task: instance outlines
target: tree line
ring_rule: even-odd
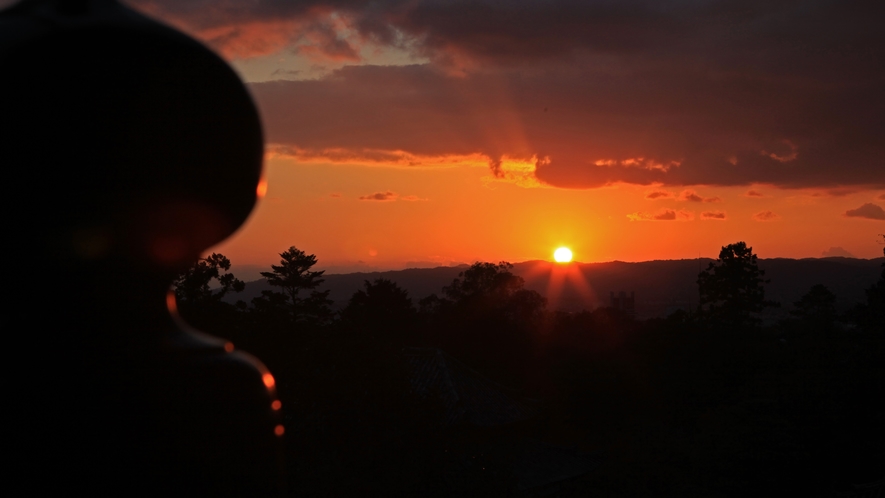
[[[512,438],[554,439],[566,433],[574,444],[604,452],[608,470],[575,485],[597,496],[658,493],[733,494],[835,490],[866,479],[885,466],[881,408],[876,404],[885,376],[882,359],[885,324],[885,264],[880,280],[866,291],[867,301],[840,315],[836,312],[834,294],[817,284],[791,306],[791,319],[764,326],[758,315],[767,307],[783,305],[765,299],[765,279],[752,248],[740,242],[723,247],[717,260],[698,275],[699,308],[661,318],[636,321],[620,310],[605,307],[572,314],[549,309],[545,297],[527,289],[508,263],[474,263],[437,294],[416,301],[391,280],[366,281],[341,310],[333,313],[315,257],[293,247],[280,254],[280,263],[261,273],[272,287],[250,302],[231,304],[224,297],[242,290],[245,284],[230,273],[230,260],[217,253],[203,259],[176,280],[174,287],[181,315],[196,327],[227,338],[262,359],[275,374],[284,408],[293,488],[304,495],[378,493],[429,496],[513,494],[517,479],[505,448]],[[482,434],[469,427],[440,428],[438,402],[412,392],[403,347],[438,347],[494,380],[542,402],[544,412],[530,423]],[[484,458],[480,468],[464,463]]]

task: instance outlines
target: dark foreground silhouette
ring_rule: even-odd
[[[360,496],[364,495],[435,496],[861,496],[882,491],[885,445],[881,396],[885,374],[885,263],[871,286],[865,282],[859,292],[863,300],[841,312],[836,306],[839,296],[823,285],[811,285],[796,302],[771,302],[767,273],[758,268],[752,249],[742,242],[723,247],[719,257],[701,271],[689,268],[703,307],[677,311],[665,318],[637,320],[620,310],[605,307],[577,312],[555,311],[506,264],[477,263],[465,269],[440,292],[416,302],[396,283],[383,279],[367,280],[338,313],[331,313],[321,291],[322,273],[311,270],[317,258],[290,247],[268,274],[275,281],[249,304],[228,299],[239,295],[227,258],[214,254],[176,282],[183,314],[190,321],[224,336],[264,359],[277,375],[289,430],[285,439],[292,490],[301,496]],[[758,317],[770,306],[782,307],[786,318],[766,326]]]
[[[221,255],[214,255],[188,270],[201,252],[240,225],[253,206],[262,153],[261,134],[253,105],[231,70],[199,45],[105,0],[55,1],[25,1],[0,17],[0,109],[6,237],[4,266],[17,291],[5,299],[2,317],[9,370],[5,408],[13,488],[32,494],[262,495],[279,493],[285,475],[299,496],[519,496],[551,493],[602,496],[855,496],[882,488],[883,448],[882,404],[885,274],[863,293],[866,299],[847,313],[835,313],[833,291],[815,286],[791,306],[792,317],[774,325],[760,326],[755,313],[766,307],[765,282],[746,243],[729,245],[698,280],[703,308],[640,322],[611,307],[572,313],[555,312],[505,264],[472,264],[438,294],[415,303],[401,288],[386,280],[367,281],[338,315],[330,312],[314,257],[292,247],[268,273],[271,289],[248,304],[234,305],[220,298],[240,288]],[[188,322],[223,336],[269,363],[275,379],[251,358],[182,327],[169,312],[176,302]],[[278,455],[277,389],[285,419],[285,473]],[[167,300],[168,285],[177,276],[176,300]],[[750,276],[730,284],[732,270]],[[218,276],[220,292],[203,286]]]
[[[224,238],[243,222],[254,204],[264,150],[258,115],[243,85],[225,63],[201,45],[110,0],[26,0],[0,14],[0,122],[0,157],[4,174],[3,211],[6,220],[4,269],[22,288],[4,301],[3,331],[17,345],[7,350],[15,369],[15,385],[4,402],[14,436],[5,451],[17,462],[11,474],[26,494],[98,492],[120,495],[276,495],[284,487],[274,380],[257,360],[179,324],[167,305],[167,291],[174,277],[195,262],[202,250]]]

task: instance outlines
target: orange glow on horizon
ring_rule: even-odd
[[[720,247],[738,240],[748,241],[760,257],[817,257],[836,245],[858,258],[881,257],[881,247],[871,242],[869,234],[880,232],[878,221],[844,216],[845,211],[876,200],[883,192],[860,191],[837,196],[810,190],[784,190],[765,184],[746,186],[654,186],[619,184],[593,190],[523,187],[508,175],[517,173],[505,159],[501,164],[502,179],[492,176],[487,165],[461,163],[431,168],[425,161],[409,169],[396,161],[385,167],[380,160],[373,165],[349,164],[342,160],[321,164],[280,157],[278,153],[266,161],[266,182],[273,185],[245,226],[223,243],[206,250],[225,254],[237,269],[242,265],[266,266],[278,263],[277,254],[292,245],[317,256],[319,270],[340,265],[340,272],[397,270],[409,267],[450,266],[478,261],[554,261],[552,250],[566,244],[573,253],[572,262],[639,261],[717,257]],[[700,217],[712,202],[726,217],[712,220]],[[398,195],[386,201],[372,200],[371,193],[390,191]],[[701,199],[681,198],[679,192],[689,188]],[[649,213],[634,220],[633,213]],[[500,222],[503,211],[510,222]]]

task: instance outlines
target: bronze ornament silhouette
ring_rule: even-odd
[[[4,178],[3,210],[7,222],[5,260],[13,290],[3,309],[3,329],[17,344],[11,365],[30,379],[7,395],[19,431],[13,439],[17,473],[30,491],[108,491],[123,495],[278,495],[284,491],[279,410],[272,376],[257,360],[234,350],[231,344],[191,330],[175,316],[174,298],[167,304],[167,293],[174,276],[194,263],[202,251],[225,238],[244,222],[255,203],[263,156],[263,140],[258,113],[244,85],[226,63],[202,45],[111,0],[26,0],[0,13],[0,157]]]

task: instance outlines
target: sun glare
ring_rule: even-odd
[[[566,263],[572,261],[572,251],[565,247],[561,247],[556,249],[554,253],[554,260],[559,263]]]

